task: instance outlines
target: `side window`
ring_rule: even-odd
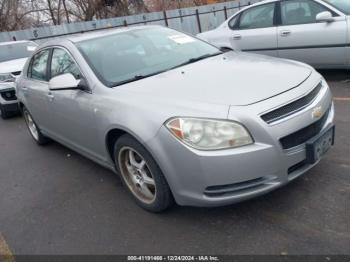
[[[291,0],[287,1],[282,1],[281,4],[282,24],[285,25],[305,24],[312,23],[316,23],[316,17],[318,13],[326,11],[330,11],[327,8],[311,0]]]
[[[233,29],[236,25],[239,15],[237,15],[231,19],[228,24],[231,29]]]
[[[272,3],[263,5],[255,7],[254,7],[245,11],[241,14],[239,25],[239,29],[250,29],[259,28],[272,27],[274,24],[274,17],[275,3]]]
[[[77,80],[81,78],[81,74],[75,62],[71,57],[65,50],[57,48],[56,47],[53,51],[51,65],[51,78],[55,77],[56,76],[68,73],[71,73]]]
[[[32,58],[28,72],[28,77],[34,79],[42,81],[47,81],[47,64],[49,56],[49,50],[45,50],[38,53]]]

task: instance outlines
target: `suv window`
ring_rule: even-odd
[[[28,72],[28,77],[34,79],[42,81],[47,81],[47,64],[49,56],[50,50],[44,50],[34,55],[30,63],[30,66]]]
[[[281,4],[282,24],[284,25],[305,24],[312,23],[316,23],[316,17],[320,12],[329,11],[327,8],[311,0],[290,0],[288,1],[282,1]]]
[[[254,7],[243,12],[240,17],[239,28],[240,29],[252,29],[257,28],[272,27],[274,24],[274,17],[275,3],[272,3],[263,5],[255,7]]]
[[[53,51],[51,65],[51,78],[52,78],[56,76],[68,73],[71,73],[77,80],[81,78],[81,74],[75,62],[67,51],[63,50],[64,49],[55,48]]]
[[[37,47],[36,43],[30,42],[21,43],[15,42],[11,42],[10,44],[2,45],[0,45],[0,63],[3,62],[20,59],[26,58],[30,57]]]

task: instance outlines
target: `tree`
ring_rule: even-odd
[[[44,11],[45,10],[36,7],[33,3],[34,0],[0,0],[0,31],[10,31],[28,28],[28,27],[38,25],[38,21],[33,14],[39,12]]]

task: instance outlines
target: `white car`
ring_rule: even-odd
[[[15,86],[15,82],[16,78],[20,75],[23,68],[26,62],[28,57],[35,51],[38,45],[36,43],[29,41],[15,41],[13,42],[8,42],[0,43],[0,113],[2,118],[5,119],[11,116],[15,115],[19,112],[18,107],[18,101],[16,95]]]
[[[263,54],[278,57],[296,60],[307,63],[317,68],[350,68],[350,38],[348,38],[350,31],[350,0],[269,0],[260,2],[243,9],[231,17],[215,30],[199,34],[198,37],[211,43],[221,48],[231,48],[238,50]]]

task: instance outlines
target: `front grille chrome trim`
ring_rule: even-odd
[[[321,91],[323,87],[322,80],[313,90],[306,95],[294,101],[267,113],[266,113],[260,116],[266,123],[271,124],[294,114],[304,109],[314,102],[317,97]]]

